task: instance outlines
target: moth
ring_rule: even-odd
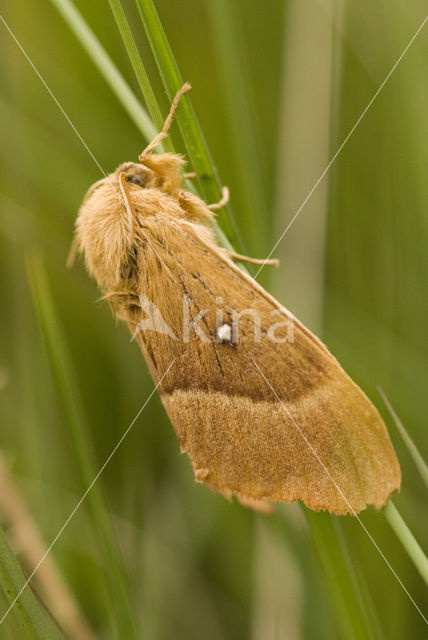
[[[177,435],[181,450],[189,455],[196,480],[231,499],[234,494],[243,505],[263,510],[273,502],[303,501],[310,509],[354,515],[371,503],[379,510],[400,486],[400,468],[383,420],[371,402],[340,366],[324,345],[251,277],[235,264],[235,260],[259,262],[230,252],[217,244],[211,225],[214,210],[225,204],[227,195],[216,205],[209,205],[183,187],[183,158],[179,155],[153,151],[166,136],[181,96],[191,87],[186,83],[176,95],[163,129],[134,162],[127,162],[89,188],[77,217],[74,249],[84,252],[86,264],[118,318],[126,322],[142,352]]]

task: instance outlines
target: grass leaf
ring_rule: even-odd
[[[76,8],[71,0],[51,0],[63,17],[103,76],[131,118],[146,140],[151,140],[157,132],[151,120],[107,53],[91,29]]]
[[[111,598],[109,609],[113,611],[117,627],[118,637],[137,638],[135,623],[136,617],[131,608],[131,597],[121,554],[111,520],[109,517],[99,484],[92,484],[97,472],[88,438],[88,422],[85,415],[71,360],[53,302],[42,257],[38,252],[32,252],[27,259],[27,270],[38,320],[44,336],[54,380],[63,409],[79,472],[82,491],[86,491],[91,486],[87,498],[92,524],[108,578],[107,582]]]
[[[315,513],[305,508],[304,510],[310,529],[313,541],[321,561],[339,627],[341,631],[341,638],[348,640],[364,640],[377,637],[369,616],[352,566],[352,562],[338,521],[332,516],[324,512]]]
[[[428,489],[428,467],[419,450],[401,421],[383,390],[379,387],[377,388],[394,421],[394,422],[402,438],[408,449],[419,472]]]
[[[154,124],[154,129],[155,133],[151,136],[152,138],[157,134],[156,127],[158,131],[162,128],[164,120],[155,95],[152,88],[146,71],[133,36],[120,0],[109,0],[110,6],[117,24],[136,77],[145,100],[147,104],[150,115]],[[172,145],[170,139],[166,138],[160,146],[166,151],[173,151]]]
[[[3,529],[0,527],[0,585],[9,607],[13,604],[9,615],[13,615],[19,632],[19,640],[58,640],[63,637],[57,628],[36,599],[29,585],[25,586],[26,580],[19,563],[12,552]],[[4,625],[3,618],[5,611],[0,618],[0,624]]]
[[[266,190],[267,180],[265,174],[254,115],[253,102],[247,63],[243,51],[241,25],[238,18],[236,5],[228,0],[205,0],[216,51],[216,58],[222,79],[222,94],[226,103],[229,122],[227,129],[228,148],[235,157],[239,180],[239,191],[247,217],[251,220],[252,234],[256,240],[259,249],[264,256],[271,248],[268,243],[270,235],[269,225],[270,219],[268,197]]]
[[[384,510],[385,516],[417,569],[427,585],[428,587],[428,559],[417,541],[407,526],[404,520],[395,506],[390,499]]]
[[[216,202],[220,199],[222,186],[197,119],[188,94],[186,94],[182,99],[177,110],[177,119],[187,150],[192,169],[197,174],[203,197],[208,202]],[[171,101],[183,84],[183,80],[161,23],[152,0],[136,0],[145,29],[168,96]],[[219,225],[224,232],[229,243],[242,249],[242,243],[229,204],[218,212]]]

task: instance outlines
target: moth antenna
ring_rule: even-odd
[[[129,220],[130,236],[129,240],[131,245],[134,239],[135,231],[135,226],[136,216],[135,212],[129,193],[128,188],[126,184],[126,176],[124,172],[119,173],[119,184],[120,188],[124,201],[125,207],[127,211]]]
[[[164,139],[165,139],[167,135],[172,122],[179,102],[182,96],[191,89],[190,83],[186,82],[180,89],[176,94],[171,105],[170,111],[165,121],[162,129],[143,151],[139,156],[139,161],[143,162],[144,158]]]

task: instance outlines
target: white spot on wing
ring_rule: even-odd
[[[231,342],[232,338],[232,329],[231,325],[227,324],[223,324],[217,328],[217,337],[218,341],[223,342]]]

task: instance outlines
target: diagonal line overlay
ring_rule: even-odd
[[[176,359],[174,358],[167,369],[158,382],[124,433],[119,440],[110,454],[101,467],[89,486],[79,500],[52,541],[44,554],[39,561],[18,593],[13,601],[0,619],[0,625],[2,624],[15,604],[38,570],[41,565],[56,543],[78,510],[90,491],[101,475],[118,449],[121,445],[154,394],[160,386],[164,378],[170,370]]]
[[[368,111],[378,96],[381,92],[403,58],[421,31],[428,20],[428,15],[427,15],[391,69],[353,126],[333,156],[328,164],[319,177],[310,191],[302,202],[298,209],[275,244],[265,260],[258,270],[253,279],[256,279],[267,262],[309,200],[318,187],[337,158]]]
[[[428,625],[428,621],[424,614],[407,589],[374,539],[356,512],[322,460],[302,430],[296,422],[290,412],[268,380],[254,358],[250,358],[266,383],[269,387],[284,410],[310,449],[321,466],[343,498],[353,515],[357,520],[388,567],[426,624]]]

